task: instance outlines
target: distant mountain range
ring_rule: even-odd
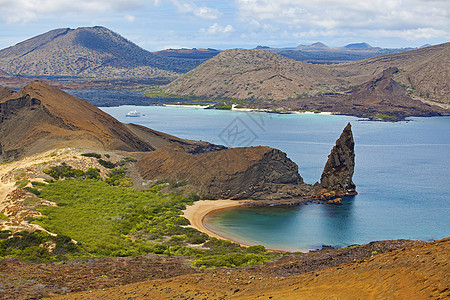
[[[273,48],[266,46],[257,46],[255,50],[264,50],[273,52],[295,60],[308,62],[312,63],[323,64],[339,63],[358,60],[388,54],[403,52],[415,49],[416,48],[395,48],[389,49],[377,47],[373,47],[366,43],[355,43],[349,44],[343,47],[337,47],[333,48],[328,46],[321,42],[317,42],[310,45],[300,45],[294,48]],[[206,60],[213,57],[221,52],[221,50],[209,49],[171,49],[155,52],[153,54],[162,55],[168,57]],[[423,45],[427,46],[431,45]]]
[[[64,76],[110,78],[131,78],[175,77],[197,66],[199,62],[187,59],[166,57],[154,54],[141,48],[128,40],[104,27],[97,26],[95,27],[84,27],[76,29],[65,28],[53,30],[32,38],[13,46],[0,51],[0,68],[11,75],[46,76]]]

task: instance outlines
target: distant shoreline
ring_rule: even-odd
[[[187,104],[179,103],[181,104],[173,103],[164,103],[163,106],[168,107],[176,107],[193,108],[208,109],[227,110],[231,111],[252,112],[272,113],[279,114],[307,114],[326,115],[330,115],[337,114],[332,112],[320,111],[321,112],[311,110],[301,111],[294,110],[290,111],[280,111],[275,109],[253,108],[238,108],[234,103],[230,109],[215,108],[208,104],[207,105]]]

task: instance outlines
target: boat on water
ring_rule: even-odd
[[[141,115],[141,113],[139,111],[135,110],[131,111],[126,114],[126,117],[140,117]]]

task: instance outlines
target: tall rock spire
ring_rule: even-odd
[[[352,180],[352,175],[353,177],[355,163],[354,142],[350,123],[348,123],[341,134],[331,152],[325,165],[324,170],[321,176],[320,186],[326,190],[335,192],[337,196],[352,195],[356,195],[355,187],[356,187]]]

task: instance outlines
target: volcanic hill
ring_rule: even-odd
[[[146,152],[170,144],[178,145],[189,152],[199,152],[220,149],[225,147],[212,145],[205,142],[193,142],[181,139],[140,126],[131,124],[126,125],[121,123],[114,118],[87,102],[64,92],[52,86],[36,81],[17,92],[4,88],[0,88],[0,161],[12,159],[61,147],[74,146],[88,149],[134,151]]]
[[[450,88],[448,84],[450,80],[450,43],[438,45],[394,54],[384,55],[350,63],[327,65],[318,65],[295,61],[268,51],[260,50],[226,50],[170,83],[165,89],[165,92],[178,95],[206,97],[221,99],[245,99],[253,102],[252,105],[262,101],[274,101],[279,108],[283,108],[283,102],[276,102],[280,100],[296,99],[318,95],[323,95],[325,100],[330,93],[341,93],[371,80],[386,69],[397,67],[398,71],[392,74],[393,80],[406,87],[403,99],[412,97],[422,100],[435,100],[434,105],[439,102],[443,105],[450,103]],[[329,108],[324,110],[335,112],[334,103],[330,103]],[[414,107],[418,102],[411,101],[410,105]],[[365,93],[361,94],[361,98],[366,97]],[[390,98],[395,98],[396,94],[392,94]],[[385,93],[391,92],[387,89]]]
[[[351,115],[373,119],[383,119],[389,121],[394,121],[401,120],[409,116],[426,116],[449,115],[449,110],[439,106],[411,98],[406,88],[392,78],[400,71],[397,68],[393,67],[385,70],[378,74],[372,79],[360,85],[355,86],[344,92],[328,93],[311,96],[300,97],[297,99],[291,99],[280,102],[266,101],[251,105],[265,109],[290,111],[305,110],[316,110]]]
[[[312,88],[325,91],[331,86],[339,85],[337,77],[331,69],[323,65],[315,65],[293,60],[268,51],[234,49],[224,51],[202,64],[198,67],[177,79],[166,87],[165,91],[172,94],[188,96],[202,96],[216,98],[249,99],[269,99],[280,100],[295,97],[300,94],[309,92]]]
[[[194,60],[172,58],[157,55],[145,50],[114,32],[104,27],[97,26],[95,27],[83,27],[75,29],[66,28],[56,29],[32,38],[0,51],[0,68],[12,75],[20,75],[39,76],[43,75],[109,78],[133,78],[174,77],[186,72],[198,65]]]

